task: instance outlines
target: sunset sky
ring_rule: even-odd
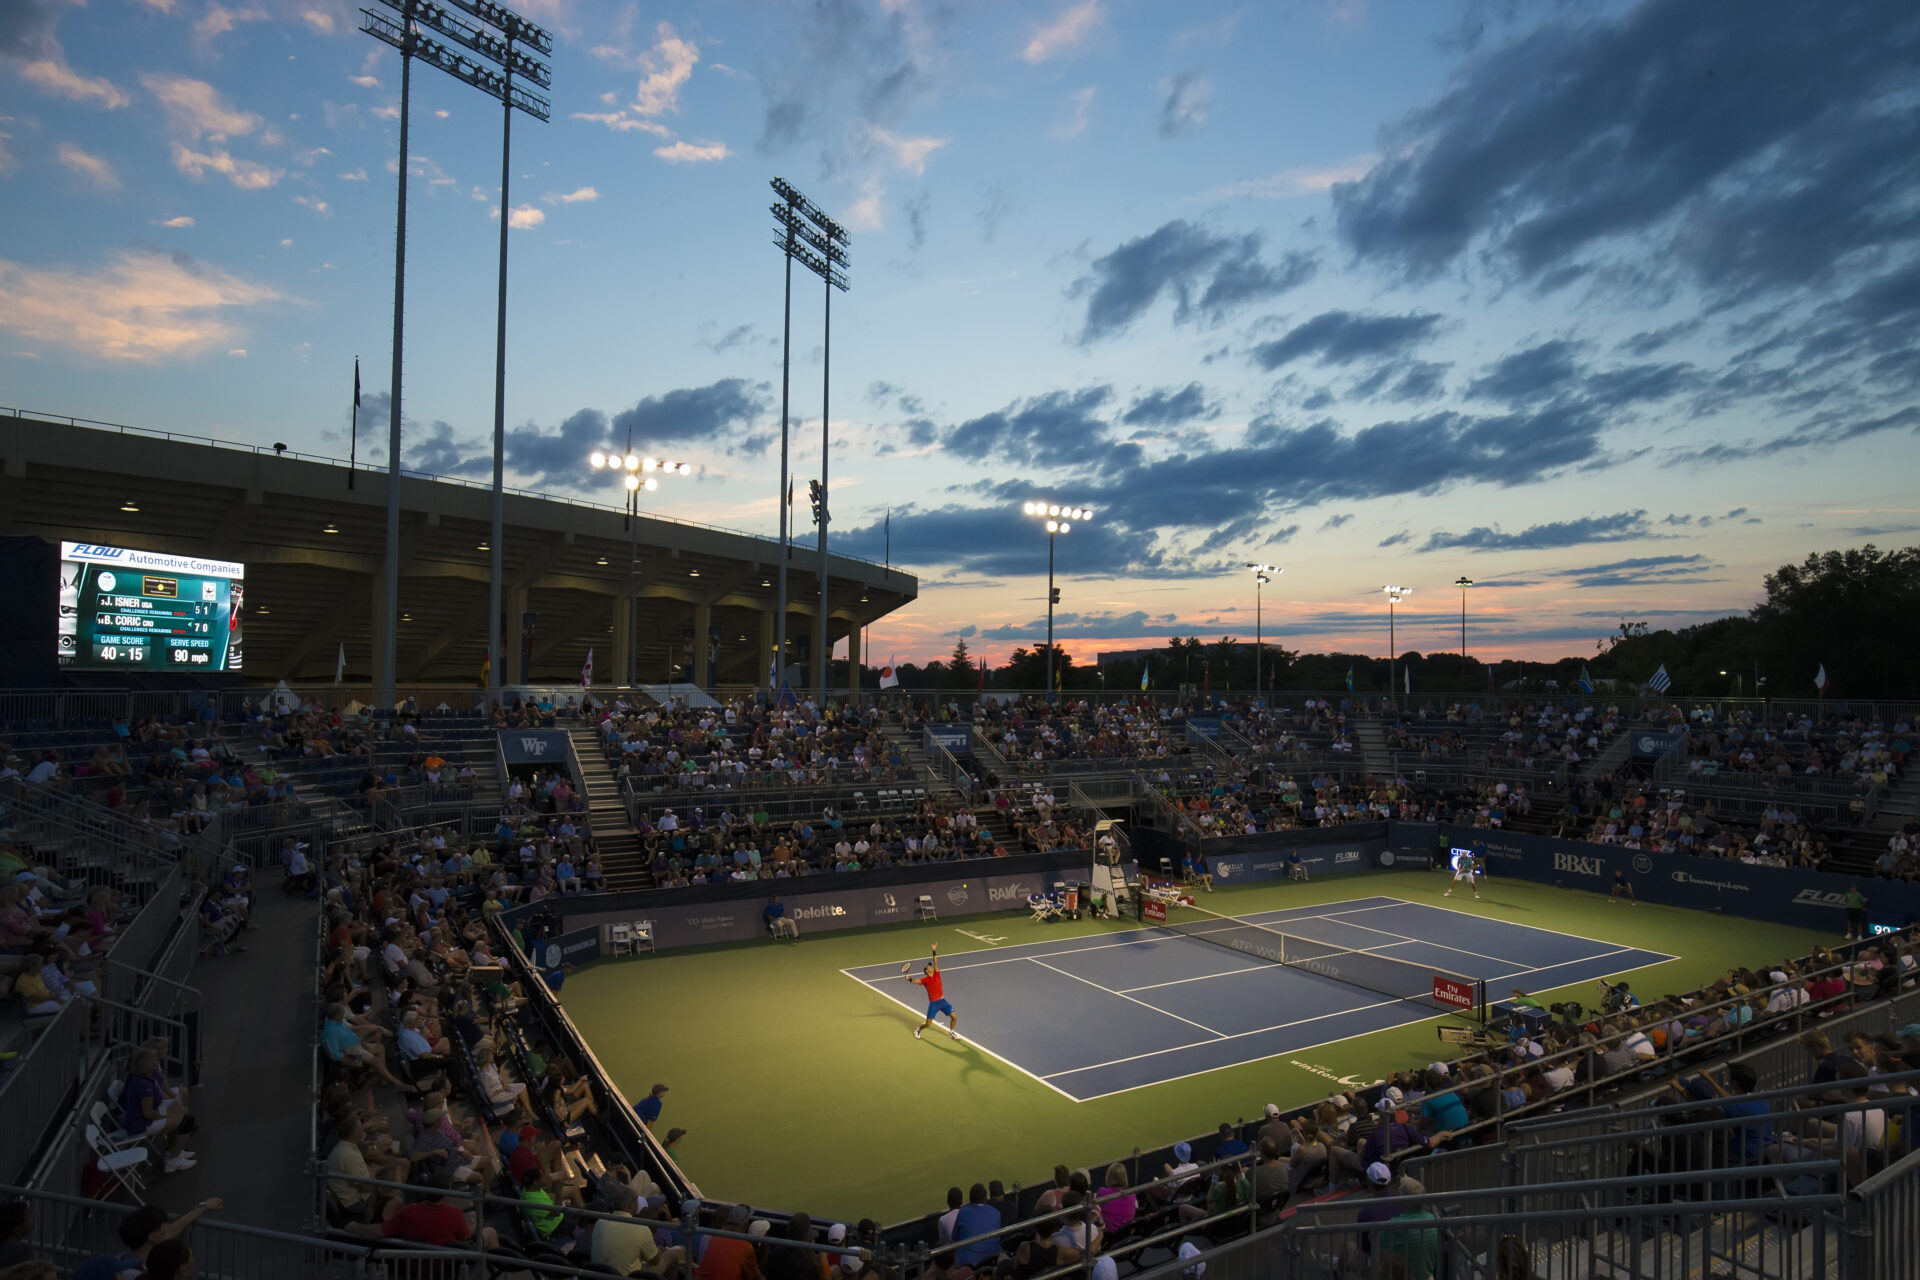
[[[1909,1],[1818,5],[1291,2],[1224,5],[1086,0],[937,4],[914,0],[630,4],[524,0],[519,9],[554,32],[552,122],[514,118],[508,482],[552,493],[598,494],[585,454],[608,441],[695,460],[697,479],[661,490],[657,512],[772,535],[777,517],[782,281],[767,180],[784,176],[852,231],[851,293],[835,296],[832,352],[833,548],[879,561],[891,509],[891,560],[921,575],[919,603],[871,629],[881,659],[942,656],[959,636],[990,660],[1044,637],[1046,534],[1020,505],[1040,497],[1095,512],[1058,543],[1059,637],[1078,657],[1188,634],[1254,636],[1253,560],[1285,567],[1265,596],[1266,637],[1293,647],[1386,653],[1385,582],[1415,588],[1397,615],[1401,649],[1457,647],[1462,573],[1473,578],[1468,643],[1483,658],[1587,653],[1623,616],[1676,627],[1750,607],[1766,571],[1820,548],[1916,542],[1920,279],[1920,9]],[[328,0],[11,0],[0,17],[0,405],[345,456],[354,358],[362,359],[361,458],[385,457],[400,55],[359,31],[358,8]],[[444,475],[490,475],[500,110],[476,90],[416,65],[412,110],[405,465]],[[793,445],[801,523],[820,452],[821,284],[794,276]]]

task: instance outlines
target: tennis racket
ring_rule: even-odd
[[[901,977],[907,975],[915,962],[909,961],[903,963],[900,970]],[[930,953],[937,956],[937,942],[930,945]]]

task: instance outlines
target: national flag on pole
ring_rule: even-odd
[[[1815,688],[1823,695],[1830,682],[1824,667],[1824,663],[1821,663],[1814,679]]]
[[[1667,672],[1665,667],[1662,663],[1648,682],[1648,687],[1658,693],[1663,694],[1669,690],[1672,683],[1671,678]]]
[[[900,685],[896,667],[891,659],[889,663],[882,666],[880,672],[879,685],[880,689],[896,688]]]
[[[1590,694],[1594,692],[1594,686],[1587,665],[1583,663],[1582,673],[1575,685],[1581,693]]]
[[[344,641],[339,646],[334,683],[336,687],[343,682],[345,663]]]
[[[355,360],[354,385],[354,395],[353,404],[356,409],[362,406],[360,368],[357,356]]]
[[[1140,682],[1140,689],[1145,692],[1149,687],[1150,667],[1150,663],[1143,663],[1143,670]]]
[[[481,683],[483,687],[490,687],[491,679],[491,654],[489,648],[484,656],[481,671]]]
[[[1057,666],[1054,674],[1056,689],[1057,692],[1063,688],[1064,668]]]
[[[589,652],[586,658],[581,671],[580,682],[583,688],[590,687],[592,682],[593,664],[593,650],[590,646]]]
[[[1353,691],[1355,687],[1355,678],[1354,669],[1351,664],[1345,678],[1347,691]]]
[[[1404,691],[1408,696],[1411,692],[1411,672],[1409,666],[1403,665],[1403,679]]]

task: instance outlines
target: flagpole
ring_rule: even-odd
[[[352,410],[352,422],[350,434],[350,460],[347,487],[351,490],[355,488],[355,476],[357,456],[357,418],[361,397],[359,361],[356,355],[355,363],[354,392]]]

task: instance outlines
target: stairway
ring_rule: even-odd
[[[900,750],[916,783],[927,787],[930,792],[951,792],[955,789],[933,763],[921,744],[920,737],[903,726],[886,722],[882,727],[882,731],[892,744]],[[961,760],[963,767],[967,761]]]
[[[1360,747],[1366,768],[1369,773],[1381,776],[1391,776],[1393,772],[1392,758],[1387,746],[1383,729],[1378,717],[1370,715],[1357,715],[1353,721],[1354,738]]]
[[[595,725],[574,723],[566,727],[581,774],[579,781],[588,803],[589,821],[608,889],[614,891],[640,890],[654,887],[651,873],[638,836],[620,796],[616,774],[607,756],[599,733]]]

